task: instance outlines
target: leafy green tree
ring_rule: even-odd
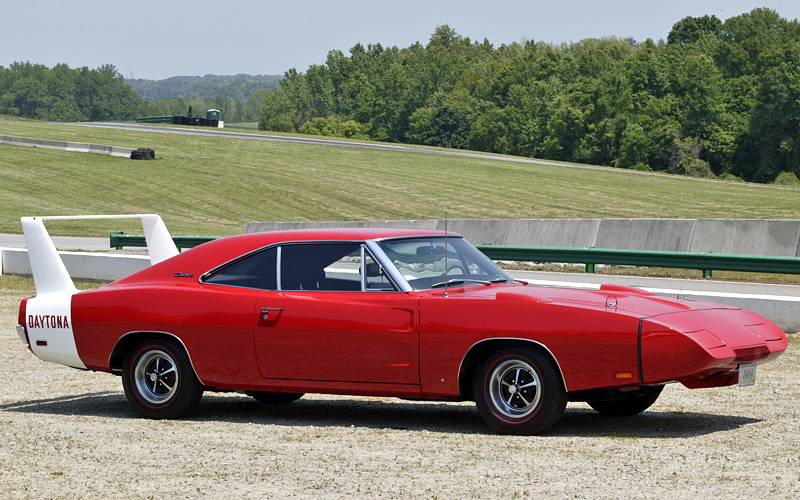
[[[715,36],[719,35],[722,30],[722,22],[714,15],[710,16],[706,15],[702,17],[686,17],[674,25],[667,38],[667,43],[680,45],[682,47],[699,40],[703,37],[710,34]]]
[[[31,118],[37,118],[46,119],[49,106],[51,105],[51,100],[44,83],[32,77],[24,77],[18,79],[12,84],[10,89],[4,94],[0,103],[4,109],[9,114]]]
[[[475,42],[463,37],[448,26],[438,26],[425,46],[419,43],[403,48],[356,44],[349,52],[331,51],[323,65],[312,65],[304,75],[293,69],[286,73],[279,89],[264,96],[258,126],[269,129],[334,135],[363,134],[374,139],[480,150],[623,167],[677,172],[694,175],[740,176],[747,180],[771,181],[779,172],[798,171],[798,101],[800,23],[786,20],[770,9],[756,9],[722,22],[714,16],[688,17],[675,24],[666,43],[613,38],[581,40],[575,43],[557,45],[531,41],[494,47],[487,41]]]

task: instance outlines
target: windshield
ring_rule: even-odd
[[[415,290],[425,290],[444,286],[446,281],[449,285],[478,285],[499,282],[513,282],[512,278],[472,245],[460,237],[448,237],[446,250],[444,237],[425,237],[423,238],[395,239],[380,241],[379,245],[411,287]]]

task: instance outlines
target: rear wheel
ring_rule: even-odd
[[[126,356],[123,363],[122,380],[126,396],[129,402],[138,413],[148,418],[159,419],[178,418],[187,414],[197,406],[203,394],[203,387],[192,369],[188,356],[183,348],[178,342],[171,340],[152,340],[141,343]]]
[[[618,392],[618,397],[610,400],[596,401],[587,401],[588,404],[596,411],[604,415],[613,416],[632,416],[647,410],[657,399],[663,389],[663,385],[656,387],[650,387],[628,392]]]
[[[287,393],[275,392],[253,391],[245,391],[245,394],[254,398],[258,401],[264,404],[285,404],[293,402],[303,397],[304,393]]]
[[[567,396],[562,379],[554,362],[546,355],[534,349],[523,347],[509,347],[491,351],[484,358],[475,374],[474,385],[474,396],[479,413],[487,424],[496,431],[505,434],[531,435],[540,433],[555,424],[563,414],[567,400]]]

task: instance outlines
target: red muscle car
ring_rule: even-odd
[[[604,286],[598,291],[531,286],[518,282],[456,233],[395,229],[324,229],[249,234],[219,239],[178,254],[162,220],[157,215],[136,215],[143,220],[153,266],[95,290],[77,292],[41,221],[60,217],[27,217],[22,220],[38,295],[21,301],[18,334],[38,358],[75,367],[120,375],[127,398],[135,411],[148,418],[179,418],[195,408],[205,390],[242,391],[265,404],[288,403],[307,393],[351,394],[437,400],[473,400],[486,423],[500,433],[539,434],[559,420],[568,401],[584,401],[602,414],[633,415],[652,405],[666,383],[680,382],[689,389],[754,383],[756,365],[776,358],[788,347],[784,333],[771,322],[749,311],[718,304],[654,295],[634,287]]]

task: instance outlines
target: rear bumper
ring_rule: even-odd
[[[16,328],[17,333],[21,340],[21,341],[27,345],[29,345],[29,340],[28,342],[27,334],[23,325],[17,325]]]

